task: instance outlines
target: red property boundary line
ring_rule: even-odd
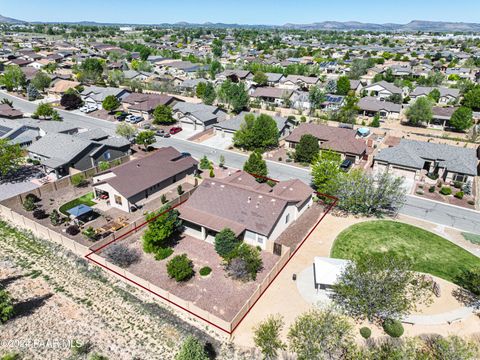
[[[95,254],[111,244],[135,232],[157,218],[174,209],[186,202],[189,198],[158,214],[150,220],[144,222],[120,236],[85,255],[86,259],[128,281],[144,290],[145,290],[157,296],[163,300],[190,314],[221,331],[231,336],[256,304],[284,269],[325,217],[338,202],[338,198],[325,194],[319,193],[315,191],[315,194],[320,197],[325,197],[333,201],[317,222],[297,247],[277,273],[242,317],[235,327],[230,331],[216,324],[205,318],[186,308],[167,298],[131,279],[126,276],[91,258],[92,255]],[[252,176],[277,183],[280,181],[273,179],[267,177],[253,174],[251,174]]]

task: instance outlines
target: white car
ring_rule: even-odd
[[[80,110],[81,111],[85,113],[89,113],[94,111],[97,110],[97,105],[92,104],[88,104],[81,107]]]

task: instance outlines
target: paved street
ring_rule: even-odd
[[[480,234],[480,213],[466,209],[438,203],[412,196],[407,196],[407,201],[400,213],[417,218],[466,231]],[[172,146],[180,151],[189,153],[194,157],[199,159],[205,155],[211,160],[218,163],[220,155],[224,155],[225,159],[225,163],[227,167],[242,168],[247,156],[236,152],[214,148],[203,144],[191,142],[186,140],[177,138],[174,136],[170,138],[157,138],[157,142],[154,146],[158,147],[167,146]],[[309,171],[288,165],[270,161],[267,161],[270,177],[282,180],[297,178],[309,183],[311,179]],[[114,132],[116,125],[115,123],[110,122],[64,111],[60,111],[65,122],[89,129],[96,128],[101,128],[110,133]],[[13,101],[16,108],[26,113],[31,113],[35,111],[37,105],[28,102],[6,94],[2,92],[0,98],[4,97]]]

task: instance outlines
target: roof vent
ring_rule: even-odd
[[[260,202],[257,202],[256,204],[256,208],[258,208],[260,204]]]
[[[138,167],[140,167],[140,164],[138,163],[135,165]]]
[[[248,203],[252,202],[251,201],[251,197],[249,195],[248,199]]]

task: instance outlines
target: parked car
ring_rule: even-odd
[[[148,123],[143,125],[143,129],[151,129],[152,128],[151,124]]]
[[[162,129],[155,131],[155,135],[160,137],[169,138],[171,135],[167,132],[166,132]]]
[[[170,134],[172,134],[173,135],[178,133],[182,131],[182,128],[180,127],[173,127],[169,130]]]
[[[131,124],[136,124],[144,120],[143,118],[139,116],[129,115],[126,118],[126,122],[133,123]]]
[[[346,171],[350,170],[349,169],[353,164],[352,160],[346,159],[340,164],[340,169],[346,172]]]
[[[92,112],[98,109],[97,105],[95,104],[87,104],[83,106],[80,109],[81,112],[88,113]]]
[[[129,114],[126,112],[119,112],[115,114],[115,119],[119,121],[124,121]]]

